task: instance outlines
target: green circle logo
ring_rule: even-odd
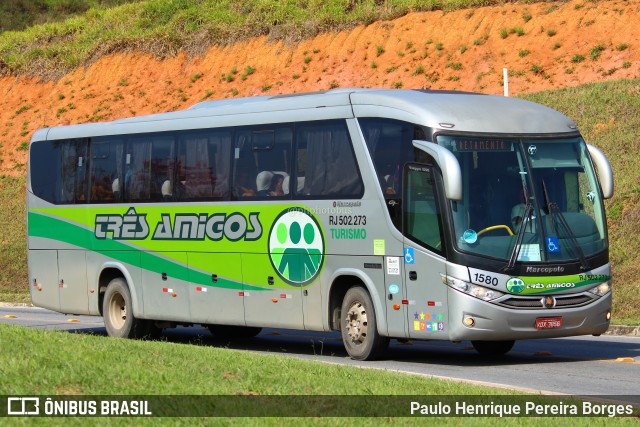
[[[525,285],[524,281],[518,278],[511,278],[507,281],[506,286],[508,291],[514,293],[520,293],[525,289]]]
[[[272,226],[269,236],[269,256],[274,269],[283,280],[292,286],[303,286],[309,284],[320,272],[324,258],[324,239],[320,226],[311,213],[303,209],[290,209],[280,214]]]

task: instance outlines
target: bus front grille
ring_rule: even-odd
[[[550,307],[545,307],[543,304],[544,297],[541,296],[535,297],[506,296],[508,297],[496,302],[498,304],[509,308],[530,309],[547,309]],[[556,302],[554,308],[568,308],[584,306],[596,300],[596,298],[583,294],[578,295],[556,296],[555,297]]]

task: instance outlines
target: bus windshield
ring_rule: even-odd
[[[579,260],[586,269],[586,258],[607,248],[605,220],[601,193],[593,166],[587,153],[587,146],[581,137],[545,139],[529,139],[451,135],[438,135],[437,142],[451,151],[458,160],[462,171],[463,199],[450,202],[456,246],[460,251],[501,259],[507,263]]]

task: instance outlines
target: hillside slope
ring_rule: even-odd
[[[104,57],[55,81],[41,82],[32,78],[9,76],[0,78],[0,174],[19,175],[24,173],[28,141],[32,132],[41,127],[104,120],[185,108],[204,99],[307,91],[337,87],[378,87],[455,89],[502,94],[503,67],[509,68],[509,93],[516,94],[610,79],[633,78],[640,76],[640,0],[601,2],[559,2],[519,5],[513,4],[452,12],[413,13],[393,21],[377,22],[348,31],[326,34],[292,45],[259,38],[222,47],[213,45],[203,56],[190,58],[184,53],[162,61],[140,54],[115,54]]]

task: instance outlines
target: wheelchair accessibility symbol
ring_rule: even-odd
[[[404,263],[407,264],[414,264],[415,261],[414,256],[414,249],[412,248],[405,248],[404,251]]]
[[[559,241],[557,236],[550,236],[546,238],[547,242],[547,251],[550,253],[555,253],[560,252]]]

